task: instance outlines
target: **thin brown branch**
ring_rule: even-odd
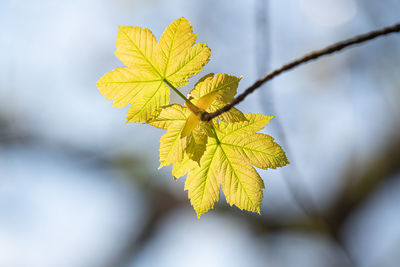
[[[241,102],[250,94],[257,89],[266,82],[270,80],[284,72],[288,71],[302,64],[316,59],[320,57],[334,53],[353,45],[362,43],[376,38],[382,36],[397,32],[400,32],[400,23],[399,23],[392,26],[369,32],[364,34],[358,35],[352,38],[336,43],[325,48],[320,50],[316,50],[305,55],[291,62],[286,64],[279,68],[269,73],[260,79],[258,80],[241,94],[234,99],[231,103],[216,111],[211,113],[203,113],[202,120],[209,121],[225,112],[229,111],[230,109]]]

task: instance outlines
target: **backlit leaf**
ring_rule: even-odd
[[[187,143],[186,150],[185,150],[188,157],[194,161],[199,162],[206,149],[206,145],[208,140],[207,127],[207,123],[203,122],[200,122],[192,132],[187,137]]]
[[[189,78],[202,71],[203,67],[209,60],[212,51],[204,44],[195,44],[196,37],[188,20],[182,17],[171,23],[163,33],[158,42],[149,29],[140,27],[120,26],[116,42],[116,55],[126,67],[117,68],[103,76],[97,83],[97,87],[107,100],[113,100],[113,106],[120,108],[131,104],[127,114],[127,122],[145,122],[158,128],[167,130],[160,140],[160,168],[172,164],[172,173],[175,179],[187,175],[185,185],[190,201],[199,217],[212,208],[219,199],[221,187],[228,203],[244,210],[259,213],[263,195],[264,183],[254,167],[265,169],[275,169],[289,163],[284,152],[271,136],[257,132],[266,126],[272,117],[258,114],[244,114],[235,107],[208,122],[200,120],[204,112],[213,112],[233,101],[241,78],[221,73],[215,74],[211,73],[199,79],[190,93],[188,99],[176,88],[187,84]],[[186,101],[184,106],[176,104],[169,105],[170,95],[170,88]]]
[[[183,160],[179,162],[177,162],[173,165],[172,174],[175,179],[177,179],[187,174],[189,171],[199,165],[197,163],[189,158],[187,155],[185,155]]]
[[[148,123],[153,126],[159,128],[166,129],[171,126],[174,122],[179,122],[186,121],[187,117],[190,112],[189,112],[182,107],[183,106],[176,104],[174,104],[163,108],[157,116],[149,120]]]
[[[147,121],[159,114],[159,109],[169,103],[170,93],[167,83],[177,86],[184,86],[192,76],[200,72],[208,61],[211,54],[210,48],[203,44],[194,44],[196,37],[189,22],[183,16],[168,26],[158,42],[150,30],[131,26],[120,26],[116,43],[116,56],[128,67],[118,68],[111,72],[104,75],[97,83],[100,92],[108,99],[114,101],[114,106],[121,107],[132,104],[127,114],[127,122],[140,122]]]
[[[263,129],[273,116],[269,116],[258,114],[246,113],[245,116],[248,121],[243,121],[235,123],[220,123],[216,129],[219,133],[219,136],[223,137],[231,135],[248,134],[255,133],[260,130]]]
[[[149,123],[154,126],[167,129],[167,132],[161,137],[160,142],[160,168],[183,160],[184,152],[187,142],[186,138],[181,138],[181,133],[188,117],[190,115],[190,111],[186,109],[179,105],[175,104],[163,108],[157,117],[150,120]]]
[[[266,169],[270,168],[275,169],[279,167],[283,166],[289,163],[284,152],[278,144],[274,142],[274,140],[271,136],[259,133],[249,135],[231,135],[222,139],[222,144],[237,153],[241,154],[241,156],[248,159],[252,165],[259,168]]]
[[[259,213],[263,194],[264,183],[252,165],[263,169],[281,167],[289,163],[288,162],[284,152],[279,145],[275,144],[270,136],[256,132],[262,129],[269,122],[270,117],[262,115],[250,114],[245,114],[248,121],[232,123],[227,123],[221,122],[217,128],[223,130],[216,130],[216,138],[209,136],[207,148],[200,161],[200,165],[192,168],[189,172],[185,186],[192,204],[199,217],[214,206],[219,197],[219,190],[221,186],[228,204],[253,212]]]

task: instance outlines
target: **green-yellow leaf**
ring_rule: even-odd
[[[161,137],[160,142],[160,161],[161,165],[158,167],[160,168],[183,160],[184,152],[185,147],[186,149],[186,138],[181,138],[181,132],[183,128],[185,121],[180,122],[182,123],[174,123],[170,125],[166,133]]]
[[[203,154],[206,149],[207,139],[207,134],[210,130],[210,126],[211,122],[201,122],[199,116],[201,115],[192,113],[188,118],[184,127],[181,134],[181,138],[188,136],[187,143],[186,152],[190,159],[199,162]],[[197,107],[202,111],[207,110],[210,105],[216,100],[220,93],[219,91],[212,91],[195,100]]]
[[[217,179],[221,178],[217,176],[218,169],[220,168],[219,161],[219,151],[215,141],[211,137],[208,146],[207,144],[207,149],[202,158],[199,166],[196,167],[189,171],[185,184],[185,190],[188,190],[188,195],[192,205],[196,211],[199,218],[204,213],[213,208],[215,203],[219,198],[220,186],[221,182]]]
[[[192,113],[188,118],[185,123],[184,128],[181,134],[181,136],[182,138],[188,136],[197,126],[200,121],[200,120],[197,115],[196,115]]]
[[[185,147],[186,149],[186,138],[181,138],[181,133],[183,128],[190,113],[191,112],[177,104],[173,104],[162,109],[158,116],[150,120],[149,124],[159,128],[167,129],[167,132],[161,137],[160,142],[160,168],[183,160],[184,152]]]
[[[178,123],[185,122],[187,119],[188,114],[191,114],[180,105],[176,104],[172,104],[163,108],[157,116],[149,120],[148,123],[153,126],[158,128],[167,129],[171,126],[171,124],[178,122]]]
[[[170,93],[169,89],[163,82],[159,82],[158,86],[154,88],[150,88],[148,87],[138,93],[135,97],[135,101],[130,107],[127,114],[127,122],[141,122],[146,121],[154,117],[158,113],[160,108],[165,105],[169,104]]]
[[[221,186],[227,201],[230,205],[234,205],[242,209],[254,212],[259,213],[263,194],[264,183],[252,165],[265,169],[285,166],[288,162],[284,152],[279,145],[275,144],[270,136],[256,132],[262,129],[269,122],[270,117],[262,115],[252,114],[245,114],[247,121],[232,123],[226,123],[222,122],[218,125],[215,138],[210,136],[208,140],[207,148],[200,161],[200,165],[196,166],[189,170],[185,188],[188,192],[191,202],[199,217],[210,209],[214,207],[215,202],[219,200],[219,190]]]
[[[222,107],[226,102],[232,100],[236,91],[237,87],[241,77],[230,76],[226,74],[208,74],[199,80],[191,92],[191,100],[200,111],[214,111],[218,108]],[[199,162],[203,154],[206,149],[207,137],[206,133],[211,131],[210,124],[212,122],[202,122],[200,127],[200,113],[192,113],[188,118],[184,127],[181,133],[181,137],[183,138],[188,136],[187,143],[186,152],[190,159]],[[221,115],[219,118],[225,121],[230,121],[235,122],[248,120],[238,109],[233,109],[228,112]]]
[[[225,112],[218,116],[219,119],[224,122],[236,122],[245,121],[247,120],[243,113],[234,107],[232,108],[226,112]],[[217,100],[209,106],[208,111],[209,112],[214,112],[219,109],[224,107],[227,104],[220,100]]]
[[[185,155],[183,160],[179,162],[177,162],[173,165],[172,174],[175,179],[177,179],[185,175],[186,175],[186,173],[197,166],[199,164],[189,158],[187,155]]]
[[[194,88],[190,93],[194,104],[198,105],[197,101],[206,95],[212,93],[216,93],[217,95],[214,101],[212,101],[210,105],[209,104],[205,110],[208,112],[213,112],[222,107],[233,100],[235,95],[237,91],[238,84],[242,77],[237,77],[219,73],[214,76],[214,74],[209,74],[205,76],[197,82]],[[232,122],[245,121],[246,119],[244,115],[237,108],[233,108],[217,117],[223,121]]]
[[[202,122],[198,123],[194,129],[186,136],[182,137],[182,132],[192,114],[188,109],[176,104],[165,106],[157,116],[148,121],[149,124],[159,128],[167,129],[167,132],[161,137],[160,144],[160,168],[183,160],[185,150],[189,158],[198,162],[203,154],[205,150],[207,139],[206,123]]]
[[[121,67],[123,68],[118,68],[104,75],[97,83],[97,85],[101,93],[109,100],[114,100],[113,106],[118,107],[123,107],[131,103],[140,92],[144,90],[152,92],[158,90],[163,83],[155,73],[139,70],[131,69],[133,68]],[[165,86],[160,89],[165,90],[165,95],[170,90]]]
[[[119,26],[119,31],[117,35],[116,44],[117,49],[115,52],[116,56],[127,66],[132,68],[134,70],[143,70],[149,73],[157,74],[156,63],[155,58],[155,54],[157,43],[156,38],[148,28],[143,29],[137,26],[134,27],[130,26]]]
[[[219,147],[221,153],[218,158],[220,167],[218,175],[222,178],[221,181],[222,188],[227,201],[231,206],[234,205],[241,209],[253,212],[260,213],[260,206],[262,201],[264,185],[263,181],[253,167],[245,161],[241,155],[227,149],[225,145],[221,144]]]
[[[220,92],[219,99],[226,103],[227,103],[233,100],[235,95],[236,95],[238,84],[242,77],[231,76],[226,74],[219,73],[214,76],[209,74],[204,77],[196,84],[194,89],[189,94],[195,99],[199,99],[203,96],[211,92],[217,91]]]
[[[197,35],[193,34],[189,21],[182,17],[168,26],[158,42],[150,30],[138,27],[124,26],[119,27],[116,44],[116,56],[128,67],[118,68],[102,77],[97,83],[100,92],[108,99],[114,101],[114,106],[121,107],[132,104],[127,115],[127,122],[140,122],[147,121],[159,114],[159,109],[169,103],[170,91],[166,81],[175,86],[184,86],[190,77],[200,72],[208,61],[211,54],[210,48],[203,44],[194,44]]]
[[[289,163],[289,162],[284,152],[281,147],[277,144],[271,136],[259,133],[256,133],[251,135],[231,135],[224,138],[222,140],[223,145],[227,147],[227,149],[231,149],[235,152],[240,154],[244,158],[248,159],[252,165],[259,168],[266,169],[270,168],[275,169],[284,166]]]
[[[246,113],[245,116],[248,121],[243,121],[235,123],[224,123],[226,122],[219,123],[216,129],[219,133],[219,136],[223,137],[231,135],[248,134],[255,133],[265,127],[273,116],[269,116],[258,114]]]
[[[203,111],[207,110],[210,105],[214,102],[219,93],[218,91],[212,91],[196,100],[196,105],[199,109]],[[182,137],[188,136],[192,131],[196,128],[200,121],[200,119],[197,114],[192,113],[189,117],[182,132]]]
[[[206,146],[208,139],[207,129],[208,125],[204,122],[200,122],[194,130],[187,137],[187,144],[186,149],[185,151],[189,158],[193,160],[194,161],[199,163],[201,158],[206,150]]]

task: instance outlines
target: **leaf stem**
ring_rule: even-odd
[[[164,82],[177,94],[186,102],[190,101],[187,99],[189,98],[187,98],[175,87],[166,79],[163,79]]]
[[[175,87],[166,79],[164,77],[163,81],[177,94],[184,100],[187,106],[193,113],[197,115],[198,114],[202,111],[196,106],[187,98]]]

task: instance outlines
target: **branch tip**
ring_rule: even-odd
[[[369,32],[364,34],[358,35],[346,40],[342,41],[336,43],[319,50],[312,51],[299,58],[294,60],[267,74],[263,77],[258,80],[252,85],[246,89],[243,93],[239,95],[230,103],[212,113],[205,113],[201,115],[201,120],[205,121],[209,121],[225,112],[229,111],[230,109],[241,102],[250,94],[260,87],[266,82],[283,73],[310,61],[318,59],[320,57],[334,53],[353,45],[362,43],[376,38],[382,36],[387,35],[393,33],[400,32],[400,23],[377,30]]]

